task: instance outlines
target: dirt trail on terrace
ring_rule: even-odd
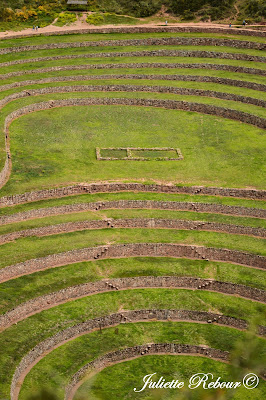
[[[77,21],[70,25],[61,26],[56,26],[52,24],[47,26],[43,28],[39,28],[37,32],[32,30],[32,28],[27,28],[23,30],[19,31],[10,31],[0,32],[0,39],[12,36],[12,37],[17,36],[25,35],[26,36],[32,36],[44,33],[55,33],[64,31],[67,32],[78,30],[89,29],[102,30],[106,28],[114,28],[137,27],[165,27],[165,24],[161,22],[157,23],[153,22],[145,24],[127,25],[126,24],[116,25],[103,25],[97,26],[88,24],[84,18],[78,18]],[[166,27],[196,27],[228,29],[228,24],[208,23],[209,22],[201,23],[169,23]]]

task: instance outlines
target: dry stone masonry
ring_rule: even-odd
[[[138,311],[133,311],[124,319],[123,313],[112,314],[108,316],[87,321],[66,329],[47,339],[36,346],[22,359],[13,376],[11,387],[11,400],[17,400],[19,395],[20,388],[26,375],[34,365],[46,355],[59,346],[77,337],[87,334],[96,329],[102,329],[118,325],[124,322],[132,323],[136,322],[154,320],[154,318],[162,321],[171,319],[175,315],[171,315],[171,310],[136,310]],[[228,361],[228,353],[225,354],[219,350],[212,351],[205,347],[200,351],[194,351],[197,346],[193,346],[194,353],[212,357],[215,358],[221,358],[225,361]],[[128,318],[130,314],[130,319]]]
[[[9,126],[13,120],[23,115],[41,110],[45,110],[56,107],[90,105],[121,105],[136,106],[157,107],[169,109],[174,109],[190,111],[211,115],[215,115],[224,118],[228,118],[254,125],[260,128],[266,129],[266,119],[240,111],[204,104],[183,101],[169,100],[164,100],[133,98],[83,98],[79,99],[53,100],[29,105],[14,111],[6,117],[4,125],[4,132],[6,140],[6,152],[9,159],[8,167],[8,171],[6,175],[1,172],[2,182],[0,180],[0,187],[6,183],[11,170],[11,166],[9,142]],[[45,93],[45,89],[42,89]]]
[[[39,57],[28,59],[21,59],[0,63],[0,67],[15,65],[48,61],[54,61],[64,59],[75,59],[121,57],[161,57],[159,56],[168,57],[189,57],[204,58],[227,59],[251,61],[250,57],[254,57],[246,54],[238,53],[230,53],[209,51],[193,50],[145,50],[141,51],[119,52],[109,50],[105,52],[81,54],[60,55],[54,56]],[[180,63],[180,68],[204,68],[222,70],[227,70],[232,72],[247,73],[265,75],[266,71],[262,69],[220,64],[210,64],[198,63],[186,64]],[[260,57],[258,60],[265,61],[265,57]]]
[[[208,76],[184,75],[119,74],[59,76],[62,71],[79,71],[124,68],[176,68],[216,70],[266,76],[266,71],[261,68],[245,67],[232,65],[191,62],[185,63],[122,63],[120,57],[194,57],[265,62],[266,58],[258,53],[266,49],[266,45],[257,41],[195,37],[173,37],[169,38],[148,38],[128,40],[108,40],[66,43],[55,42],[48,44],[0,48],[0,55],[28,52],[32,58],[1,62],[0,67],[24,64],[32,64],[67,59],[85,59],[117,57],[118,62],[80,65],[66,65],[9,72],[0,76],[0,80],[27,74],[58,72],[58,76],[14,82],[0,86],[0,92],[28,85],[105,79],[170,80],[189,82],[207,82],[251,89],[265,92],[266,85],[248,81]],[[50,308],[88,296],[116,291],[153,288],[178,289],[209,291],[251,300],[266,304],[266,290],[234,283],[186,276],[139,276],[109,279],[72,286],[31,299],[0,315],[0,332],[20,321]],[[0,269],[0,283],[40,271],[83,261],[133,257],[168,257],[232,263],[262,270],[266,268],[266,257],[241,251],[192,245],[168,243],[127,243],[84,248],[28,260]],[[94,331],[117,326],[123,323],[182,321],[220,325],[240,330],[248,329],[248,321],[213,312],[176,309],[146,309],[142,310],[124,311],[88,320],[84,316],[82,321],[63,330],[39,343],[16,363],[17,367],[13,376],[10,395],[12,400],[18,400],[21,386],[27,374],[36,363],[59,346],[80,336]],[[227,118],[254,125],[262,129],[266,129],[266,119],[248,113],[226,108],[192,102],[168,100],[117,98],[85,98],[81,99],[53,100],[29,105],[14,111],[6,117],[4,125],[6,160],[3,168],[0,172],[0,188],[8,181],[12,167],[9,138],[9,127],[13,120],[31,112],[67,106],[120,105],[154,107],[190,111]],[[266,191],[251,189],[223,188],[195,186],[183,186],[116,182],[118,183],[86,183],[7,196],[0,198],[0,207],[7,207],[25,203],[84,194],[130,192],[173,193],[230,197],[265,200]],[[118,219],[102,219],[71,222],[22,230],[0,235],[0,245],[23,237],[51,235],[89,229],[125,228],[199,230],[265,237],[265,229],[248,226],[189,220],[144,218]],[[0,225],[36,218],[86,211],[95,211],[107,209],[148,209],[181,210],[265,218],[266,211],[261,209],[195,202],[132,200],[120,200],[70,204],[56,207],[39,208],[0,217]],[[65,400],[72,400],[76,390],[88,372],[98,371],[112,364],[151,354],[193,355],[206,357],[229,363],[229,353],[215,348],[177,343],[149,343],[132,347],[116,349],[112,346],[107,354],[101,353],[73,375],[65,393]],[[7,96],[0,100],[0,108],[13,100],[45,94],[79,92],[130,92],[169,93],[187,96],[204,96],[264,107],[266,102],[259,98],[210,90],[151,85],[68,85],[38,89],[27,89]],[[264,37],[265,32],[233,29],[181,27],[128,27],[78,30],[77,33],[97,33],[196,32],[216,33]],[[118,46],[145,46],[222,46],[234,49],[253,49],[253,56],[242,52],[195,50],[177,50],[118,51]],[[84,54],[58,55],[49,54],[49,49],[80,49]],[[34,57],[34,50],[47,50],[47,57]],[[260,336],[266,336],[266,326],[259,326],[256,333]],[[101,52],[85,53],[88,47],[100,48]],[[72,30],[63,33],[76,33]]]
[[[74,34],[117,33],[162,33],[166,32],[179,33],[211,33],[226,34],[247,36],[260,37],[265,37],[265,32],[263,31],[254,30],[245,28],[245,29],[234,28],[214,27],[208,28],[210,27],[176,26],[145,27],[122,27],[98,28],[80,29],[72,30],[74,29],[54,32],[38,33],[30,34],[27,36],[48,36]],[[3,37],[2,40],[7,39],[19,38],[21,37],[25,38],[25,35],[17,34],[6,37]]]
[[[233,250],[218,248],[212,248],[180,244],[164,243],[132,243],[130,244],[125,244],[90,247],[76,250],[72,250],[62,253],[52,254],[42,258],[32,259],[12,265],[0,269],[0,282],[4,282],[21,276],[31,274],[38,271],[84,261],[112,258],[143,257],[164,257],[183,258],[207,260],[226,262],[238,264],[253,268],[266,269],[266,257],[254,254]]]
[[[135,69],[144,68],[161,68],[173,69],[180,68],[183,66],[178,63],[163,63],[159,62],[155,63],[136,63],[132,62],[130,63],[117,63],[95,64],[85,64],[57,66],[52,67],[40,68],[30,69],[32,70],[10,72],[5,74],[0,74],[0,80],[5,80],[12,77],[27,75],[46,73],[55,72],[68,71],[91,70],[97,70],[102,69],[106,70],[113,69],[126,69],[131,68]],[[265,85],[261,84],[254,83],[242,80],[238,81],[236,80],[237,84],[234,86],[245,87],[256,90],[263,90]],[[233,79],[216,77],[208,77],[201,76],[202,82],[210,82],[219,83],[228,82],[226,84],[228,84],[235,81]],[[227,70],[227,68],[220,68],[210,68],[217,70]],[[189,74],[190,80],[193,80],[193,76]],[[196,65],[190,67],[196,69]],[[184,78],[183,80],[188,80],[188,78]],[[195,79],[200,80],[196,77]]]
[[[81,75],[61,76],[45,78],[34,80],[20,81],[0,86],[0,92],[3,91],[27,85],[42,84],[57,82],[65,82],[78,81],[95,80],[118,79],[156,80],[168,80],[173,81],[177,80],[182,81],[207,82],[215,83],[239,87],[243,87],[259,91],[266,91],[266,85],[256,83],[248,81],[243,81],[226,78],[208,76],[184,75],[179,75],[173,74],[169,75],[155,74],[157,75],[143,74],[104,74],[100,75]],[[205,64],[162,64],[146,63],[148,64],[134,64],[134,68],[141,68],[145,65],[149,68],[152,68],[159,64],[161,68],[177,68],[181,67],[185,69],[184,65],[193,65],[197,68],[212,69],[219,69],[219,65]],[[113,64],[109,64],[110,69],[118,66]],[[133,64],[123,64],[123,67],[126,67]],[[220,68],[226,70],[228,68]]]
[[[266,291],[244,285],[218,281],[208,279],[180,276],[161,276],[157,277],[151,276],[140,276],[142,277],[123,278],[119,278],[86,283],[70,287],[32,299],[19,305],[13,309],[0,316],[0,330],[5,330],[10,326],[30,316],[50,308],[64,303],[96,294],[117,291],[144,288],[156,288],[181,289],[210,291],[243,298],[263,303],[266,303]],[[232,326],[238,329],[247,329],[247,322],[230,317],[223,317],[204,312],[192,311],[184,311],[182,317],[190,320],[218,322],[219,323]],[[259,327],[259,335],[266,335],[266,327]],[[169,316],[173,317],[169,310]],[[189,316],[185,317],[187,312]]]
[[[167,229],[188,230],[205,231],[222,232],[230,234],[245,235],[253,236],[262,238],[266,238],[266,229],[253,227],[219,223],[174,219],[144,218],[113,219],[108,218],[104,220],[89,220],[64,223],[29,229],[17,231],[0,235],[0,245],[6,243],[22,238],[27,237],[35,236],[39,237],[58,234],[94,229],[118,228],[119,229],[123,228],[127,229],[131,228],[154,229]]]
[[[87,211],[95,211],[113,209],[151,209],[187,211],[201,213],[210,213],[259,218],[266,218],[266,210],[257,208],[232,206],[212,203],[166,201],[144,200],[115,200],[113,201],[107,201],[78,203],[60,206],[42,208],[38,208],[8,215],[4,215],[0,217],[0,226],[16,222],[26,221],[31,219],[48,217],[51,216],[82,212]]]
[[[42,190],[7,196],[0,198],[0,207],[7,207],[25,203],[34,202],[45,199],[60,198],[75,195],[79,195],[91,193],[106,193],[129,192],[141,192],[164,193],[173,193],[195,195],[204,195],[241,198],[260,200],[265,200],[266,196],[266,191],[262,190],[250,189],[226,188],[221,188],[197,186],[185,186],[163,185],[146,185],[139,183],[107,183],[103,184],[99,183],[94,183],[92,184],[77,184],[72,186]],[[233,207],[232,209],[224,206],[226,211],[230,214],[236,210],[237,214],[242,212],[246,215],[258,217],[265,217],[264,210],[251,209],[251,213],[243,207]],[[201,210],[202,209],[199,203],[191,203],[192,207],[196,211]],[[214,204],[219,210],[223,210],[222,206]]]
[[[149,161],[153,160],[168,161],[178,161],[183,159],[183,158],[180,148],[161,147],[151,148],[129,147],[125,148],[119,147],[121,148],[102,148],[96,147],[96,159],[100,161],[101,160],[120,160]],[[116,151],[124,151],[127,157],[121,157],[121,158],[109,156],[110,157],[102,156],[102,150]],[[148,155],[150,151],[153,152],[159,151],[163,151],[170,156],[166,156],[150,157]],[[138,155],[138,151],[142,151],[147,152],[145,156]],[[169,152],[174,153],[171,157]],[[159,154],[161,153],[157,153],[157,155]]]
[[[200,346],[183,344],[165,343],[160,344],[158,343],[153,343],[140,346],[129,347],[125,349],[113,351],[102,356],[97,359],[92,361],[84,366],[72,377],[70,382],[66,389],[65,396],[65,400],[72,400],[77,389],[83,382],[83,380],[88,378],[88,374],[92,372],[98,372],[109,366],[113,365],[113,364],[149,355],[185,355],[205,357],[217,360],[223,362],[229,362],[229,353],[227,352],[205,346]]]
[[[237,101],[242,103],[251,104],[262,107],[266,107],[266,101],[261,99],[228,93],[208,90],[186,88],[182,88],[166,86],[119,85],[68,85],[70,86],[47,87],[40,89],[29,89],[4,97],[0,102],[0,107],[2,107],[11,101],[30,96],[36,96],[44,94],[61,93],[84,92],[138,92],[161,93],[169,93],[181,95],[201,96],[212,97],[227,100]]]
[[[155,45],[188,46],[222,46],[243,49],[247,49],[266,50],[266,45],[263,43],[259,43],[251,41],[228,39],[204,38],[195,37],[191,38],[187,37],[172,37],[170,38],[157,38],[135,39],[111,40],[91,41],[75,42],[65,43],[59,42],[47,44],[24,46],[0,48],[0,55],[8,54],[38,50],[72,48],[92,47],[123,46],[148,46]],[[251,58],[254,62],[255,59]],[[259,59],[255,60],[259,62]]]

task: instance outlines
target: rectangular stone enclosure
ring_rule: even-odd
[[[180,149],[176,148],[141,148],[132,148],[134,147],[126,148],[100,148],[96,147],[96,156],[97,160],[113,160],[148,161],[178,161],[183,159]]]

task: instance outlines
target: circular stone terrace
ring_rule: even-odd
[[[0,121],[2,133],[0,140],[0,267],[1,302],[0,329],[0,397],[23,400],[44,387],[58,399],[78,399],[82,395],[113,399],[120,390],[124,399],[156,367],[159,375],[174,367],[185,381],[191,368],[227,376],[236,346],[248,347],[251,335],[256,353],[256,366],[247,359],[247,369],[254,367],[261,380],[251,398],[260,400],[265,390],[262,362],[265,351],[265,185],[263,173],[266,119],[265,115],[266,59],[264,32],[252,30],[184,26],[180,27],[132,27],[93,29],[31,35],[7,35],[0,43]],[[114,382],[114,375],[120,376],[111,394],[100,390]],[[250,399],[240,387],[238,398]],[[255,320],[256,326],[251,333],[251,326]]]

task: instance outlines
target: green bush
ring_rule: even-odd
[[[211,20],[215,20],[222,19],[225,14],[225,10],[222,9],[218,7],[211,7],[209,13]]]
[[[76,15],[74,13],[66,12],[62,12],[64,13],[60,13],[58,19],[56,23],[57,26],[63,26],[69,24],[70,24],[76,21]]]
[[[5,5],[10,5],[10,7],[4,7],[0,5],[0,21],[11,22],[15,21],[22,22],[30,21],[35,22],[38,20],[40,26],[40,20],[44,19],[44,22],[47,18],[50,20],[54,19],[56,15],[56,8],[58,4],[52,2],[45,4],[45,0],[43,1],[43,5],[39,5],[40,2],[27,1],[22,0],[19,2],[13,2],[9,1],[5,2]],[[15,7],[16,4],[20,4],[23,5],[19,8]]]
[[[182,20],[193,20],[195,16],[190,10],[185,10],[182,17]]]
[[[193,14],[195,18],[195,13],[207,19],[208,15],[211,19],[215,19],[222,18],[228,15],[228,11],[231,10],[233,3],[234,5],[234,0],[170,0],[169,3],[170,10],[177,15],[181,15],[184,19],[188,19],[186,15]]]
[[[25,6],[29,10],[37,11],[42,6],[46,16],[49,11],[55,14],[66,10],[70,11],[92,11],[98,13],[111,13],[136,17],[149,17],[159,11],[162,5],[167,7],[169,11],[185,20],[189,20],[198,17],[202,20],[212,19],[213,20],[228,18],[233,18],[236,14],[236,10],[234,6],[237,3],[240,12],[238,16],[241,20],[249,18],[259,23],[262,18],[266,18],[266,4],[265,0],[166,0],[88,0],[87,5],[67,5],[67,0],[5,0],[0,3],[0,21],[13,21],[14,19],[8,10],[12,10],[11,14],[18,11],[20,12]],[[91,23],[95,25],[102,23],[93,17]],[[21,13],[19,21],[26,21]]]
[[[200,21],[201,21],[205,22],[209,20],[209,15],[206,13],[205,13],[201,15]]]
[[[152,15],[156,13],[161,7],[162,2],[159,0],[142,0],[140,1],[136,1],[124,2],[127,4],[126,7],[125,11],[126,11],[130,14],[128,15],[133,15],[137,17],[147,17]]]
[[[94,14],[89,14],[86,19],[86,22],[93,25],[99,25],[103,24],[104,20],[104,18],[101,14],[97,13],[92,13]]]
[[[98,0],[98,4],[99,10],[119,14],[126,14],[131,16],[140,17],[147,17],[152,15],[156,13],[160,9],[162,4],[168,2],[161,0],[130,0],[132,1],[124,0]]]
[[[0,20],[3,21],[12,21],[14,18],[15,12],[10,8],[0,8]]]
[[[264,0],[248,0],[244,1],[241,8],[242,12],[246,15],[246,17],[256,18],[260,18],[262,17],[266,18],[266,4]]]

